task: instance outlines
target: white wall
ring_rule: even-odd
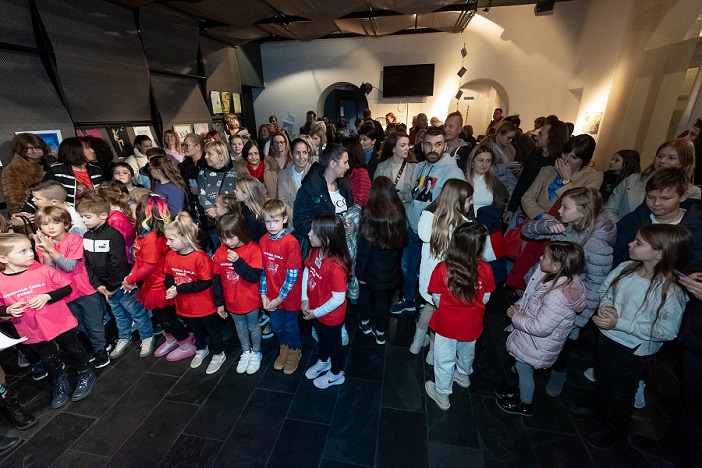
[[[382,116],[393,111],[403,122],[420,112],[444,119],[447,113],[456,109],[455,94],[462,84],[479,79],[494,80],[504,88],[506,95],[501,104],[506,113],[520,113],[526,130],[536,116],[555,113],[564,120],[575,121],[579,107],[579,100],[569,91],[585,4],[584,0],[556,3],[553,15],[535,17],[532,5],[491,8],[489,16],[476,15],[464,34],[448,34],[442,33],[385,37],[266,43],[261,46],[265,87],[254,103],[259,125],[272,113],[283,117],[288,111],[296,117],[296,128],[303,124],[307,109],[322,112],[321,94],[333,84],[349,82],[358,85],[366,81],[380,88],[382,66],[427,63],[436,63],[434,96],[415,100],[409,103],[396,99],[379,99],[379,92],[374,89],[368,97],[369,106],[374,116]],[[455,74],[461,66],[460,50],[465,42],[469,52],[464,62],[468,71],[461,79]],[[484,118],[466,123],[474,125],[478,134],[488,122]],[[463,112],[468,101],[462,101],[459,108]]]

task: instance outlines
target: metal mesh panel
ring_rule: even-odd
[[[0,29],[0,41],[13,44],[32,47],[36,47],[33,31],[29,2],[28,0],[2,0],[2,26]]]
[[[211,116],[202,94],[197,80],[183,77],[164,75],[153,75],[151,80],[154,97],[159,113],[163,122],[163,129],[169,129],[174,124],[182,124],[207,123],[211,126]]]
[[[144,49],[150,68],[166,70],[183,74],[198,74],[197,63],[199,25],[197,21],[171,9],[160,5],[148,5],[140,9],[139,21],[140,33]]]
[[[61,84],[71,116],[75,122],[107,122],[145,120],[151,119],[149,100],[149,80],[148,69],[131,11],[105,2],[96,2],[89,0],[66,0],[59,2],[51,0],[37,0],[37,5],[54,50]]]

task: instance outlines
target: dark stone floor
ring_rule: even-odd
[[[424,363],[424,355],[415,356],[407,352],[415,326],[412,316],[391,317],[388,345],[380,346],[356,329],[357,311],[351,307],[346,322],[352,340],[347,349],[346,384],[318,391],[302,374],[317,358],[315,341],[311,338],[309,324],[303,325],[303,357],[298,371],[289,377],[271,367],[278,350],[276,339],[265,340],[262,369],[252,377],[234,372],[241,349],[231,326],[226,328],[228,360],[216,375],[205,375],[206,364],[195,370],[189,368],[189,360],[173,363],[151,357],[140,360],[136,345],[125,356],[100,371],[96,390],[88,399],[52,411],[49,406],[50,391],[48,381],[34,382],[25,370],[17,368],[15,354],[6,350],[0,356],[10,386],[18,392],[20,401],[39,418],[39,424],[25,432],[16,431],[5,422],[0,424],[0,434],[18,436],[26,441],[0,462],[0,467],[280,467],[346,467],[363,466],[392,467],[506,467],[665,466],[632,450],[593,451],[582,439],[595,429],[592,423],[570,418],[565,406],[584,401],[592,385],[581,374],[591,362],[597,330],[587,329],[575,345],[565,390],[560,398],[552,398],[543,393],[549,374],[536,372],[535,415],[530,418],[508,415],[495,406],[494,390],[516,382],[509,357],[504,352],[505,305],[496,293],[486,315],[484,333],[478,341],[470,389],[454,386],[450,410],[444,413],[424,394],[424,380],[433,379],[432,368]],[[665,430],[681,393],[674,353],[664,350],[647,380],[645,409],[636,411],[631,431],[658,439]]]

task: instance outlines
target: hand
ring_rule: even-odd
[[[262,308],[265,310],[267,310],[268,304],[270,303],[270,299],[264,294],[265,295],[261,295],[262,303]]]
[[[691,274],[687,278],[683,277],[679,277],[679,281],[682,286],[686,288],[688,292],[698,299],[702,301],[702,273],[696,272]]]
[[[310,307],[309,301],[307,300],[303,300],[301,303],[301,312],[303,313],[303,317],[309,309]]]
[[[96,291],[102,295],[103,295],[106,300],[109,300],[109,297],[115,293],[115,291],[109,292],[104,285],[102,285],[97,288],[96,287]]]
[[[515,315],[519,313],[519,306],[515,304],[515,305],[510,306],[507,310],[507,315],[510,319]]]
[[[32,299],[26,303],[26,307],[38,310],[45,306],[51,298],[48,294],[40,294]]]
[[[240,257],[235,251],[231,250],[229,250],[227,255],[227,259],[228,261],[233,263],[237,261]]]
[[[558,221],[554,222],[556,223],[551,223],[548,227],[549,231],[554,234],[558,234],[563,233],[566,229],[565,225]]]
[[[6,311],[8,315],[10,315],[13,317],[20,317],[24,312],[27,307],[26,303],[22,300],[15,303],[7,307]]]
[[[562,181],[563,180],[570,180],[572,176],[572,170],[570,166],[561,158],[557,158],[555,164],[555,168]]]
[[[175,298],[178,293],[175,285],[174,285],[167,289],[166,294],[166,299],[170,300],[171,299]]]
[[[547,213],[543,214],[541,219],[555,219],[555,217]]]
[[[269,301],[268,305],[263,308],[266,310],[270,312],[275,311],[282,302],[284,300],[278,296],[276,299]]]
[[[19,221],[20,225],[24,225],[24,223],[21,218],[22,217],[23,217],[27,218],[30,222],[34,222],[34,217],[35,215],[30,213],[24,212],[19,212],[19,213],[12,215],[11,219]]]
[[[41,233],[34,235],[35,245],[38,249],[47,254],[51,258],[57,257],[60,255],[54,247],[54,243],[51,238]]]
[[[126,292],[130,292],[137,287],[135,286],[137,285],[129,283],[125,278],[122,283],[121,289],[125,291]]]
[[[502,219],[503,223],[507,224],[507,226],[510,222],[512,218],[513,214],[514,213],[510,211],[506,211],[503,216]]]
[[[216,209],[214,208],[210,208],[206,210],[206,215],[210,217],[215,218],[217,217]]]
[[[226,311],[224,306],[218,306],[217,314],[221,317],[221,318],[226,319],[228,315],[227,311]]]
[[[616,325],[618,318],[617,310],[610,306],[601,306],[598,311],[597,315],[593,316],[592,321],[602,330],[608,330],[613,329]]]
[[[316,318],[313,310],[308,308],[309,309],[305,312],[303,312],[303,318],[306,320],[312,320]]]

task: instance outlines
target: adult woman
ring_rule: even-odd
[[[235,163],[243,158],[243,148],[247,140],[238,134],[234,134],[229,137],[230,157],[232,163]]]
[[[315,151],[310,157],[310,161],[313,163],[319,160],[322,152],[327,143],[326,130],[326,125],[322,121],[317,121],[310,124],[310,129],[308,134],[312,139],[315,146]]]
[[[638,151],[632,150],[621,150],[614,154],[610,162],[609,170],[604,172],[603,181],[600,189],[600,193],[605,204],[612,193],[615,187],[631,174],[640,173],[640,155]]]
[[[551,122],[544,125],[537,135],[535,142],[535,148],[527,157],[523,163],[523,168],[514,190],[510,198],[507,209],[503,217],[503,222],[509,225],[514,213],[519,209],[523,195],[527,191],[541,169],[542,168],[553,164],[556,158],[560,156],[567,139],[567,127],[562,121],[556,120],[552,120]]]
[[[183,160],[178,166],[182,176],[190,190],[191,200],[197,200],[198,190],[198,184],[197,180],[199,172],[208,166],[204,157],[205,151],[203,138],[199,135],[195,133],[191,133],[185,136],[182,146],[184,155]]]
[[[680,168],[691,181],[695,168],[695,162],[694,145],[687,139],[675,139],[663,143],[657,150],[653,162],[640,174],[632,174],[621,182],[614,190],[605,205],[603,213],[614,222],[618,222],[620,218],[633,211],[645,200],[645,185],[656,170],[667,167]],[[699,186],[690,185],[689,197],[697,199],[701,198]]]
[[[172,130],[165,130],[163,136],[164,150],[169,158],[176,166],[182,162],[184,158],[183,150],[181,146],[181,143],[176,133]]]
[[[534,181],[522,198],[522,208],[527,216],[531,219],[538,219],[554,217],[548,213],[564,192],[575,187],[591,187],[598,190],[602,183],[603,173],[589,166],[591,160],[594,154],[596,144],[594,139],[590,135],[584,134],[571,138],[564,147],[561,158],[557,159],[554,166],[543,167]]]
[[[268,123],[260,125],[258,131],[258,136],[257,140],[259,148],[263,149],[265,153],[263,154],[267,154],[270,149],[270,140],[271,136],[275,131],[275,127]]]
[[[140,169],[146,165],[148,161],[148,159],[145,154],[147,150],[153,147],[152,139],[145,135],[137,135],[134,140],[134,154],[126,158],[125,162],[131,166],[137,174]]]
[[[417,162],[421,162],[425,160],[425,156],[423,151],[423,147],[424,137],[426,133],[427,129],[421,129],[416,132],[415,140],[413,143],[415,147],[411,148]]]
[[[285,204],[288,214],[288,229],[293,231],[294,205],[297,193],[305,176],[308,172],[310,167],[309,158],[311,151],[311,146],[306,139],[298,138],[291,142],[292,152],[292,160],[293,164],[287,164],[289,165],[278,174],[277,196]]]
[[[215,198],[221,194],[234,193],[237,175],[237,172],[231,168],[229,153],[224,143],[220,141],[212,141],[205,144],[205,160],[208,166],[200,170],[197,177],[197,186],[199,190],[199,195],[198,197],[200,204],[204,209],[207,216],[211,218],[216,218],[216,211],[214,206]]]
[[[412,175],[416,162],[413,155],[410,151],[410,144],[409,136],[405,134],[394,133],[388,136],[384,143],[380,159],[381,161],[378,165],[373,178],[375,179],[380,176],[384,176],[392,181],[401,200],[406,210],[412,201]]]
[[[483,146],[489,146],[494,157],[491,163],[496,174],[507,189],[510,196],[513,192],[517,181],[517,175],[521,169],[521,163],[515,160],[516,151],[512,143],[517,133],[517,129],[511,122],[504,122],[494,134],[487,137],[481,144]],[[475,154],[476,148],[473,152]]]
[[[66,202],[75,206],[84,195],[95,190],[103,180],[101,168],[91,163],[96,160],[95,153],[90,147],[85,139],[80,137],[65,138],[59,147],[58,162],[51,165],[45,175],[43,180],[56,180],[67,190]]]
[[[526,135],[527,135],[531,136],[536,135],[545,124],[546,122],[546,117],[542,116],[538,117],[534,120],[534,129],[526,131]]]
[[[291,160],[290,145],[287,135],[280,131],[276,131],[271,138],[271,149],[269,155],[273,157],[277,163],[280,170],[285,169]]]
[[[89,135],[83,137],[91,148],[95,153],[95,160],[93,163],[101,169],[103,177],[103,180],[109,180],[112,176],[112,168],[114,164],[114,154],[111,145],[106,140],[93,136]]]
[[[264,184],[266,191],[266,196],[270,198],[277,198],[277,186],[278,174],[280,170],[276,161],[272,156],[268,156],[262,157],[262,152],[257,142],[252,140],[246,143],[243,149],[243,159],[239,160],[234,166],[236,172],[242,174],[248,173]]]
[[[10,215],[21,212],[33,213],[35,209],[32,205],[23,206],[27,197],[27,189],[41,181],[53,159],[48,145],[37,135],[29,133],[22,133],[17,135],[12,139],[13,159],[2,171],[2,182],[4,195]]]
[[[348,153],[349,157],[349,169],[346,174],[349,181],[355,202],[363,208],[368,200],[371,187],[371,180],[365,166],[365,154],[357,138],[350,138],[343,141],[342,145]]]

